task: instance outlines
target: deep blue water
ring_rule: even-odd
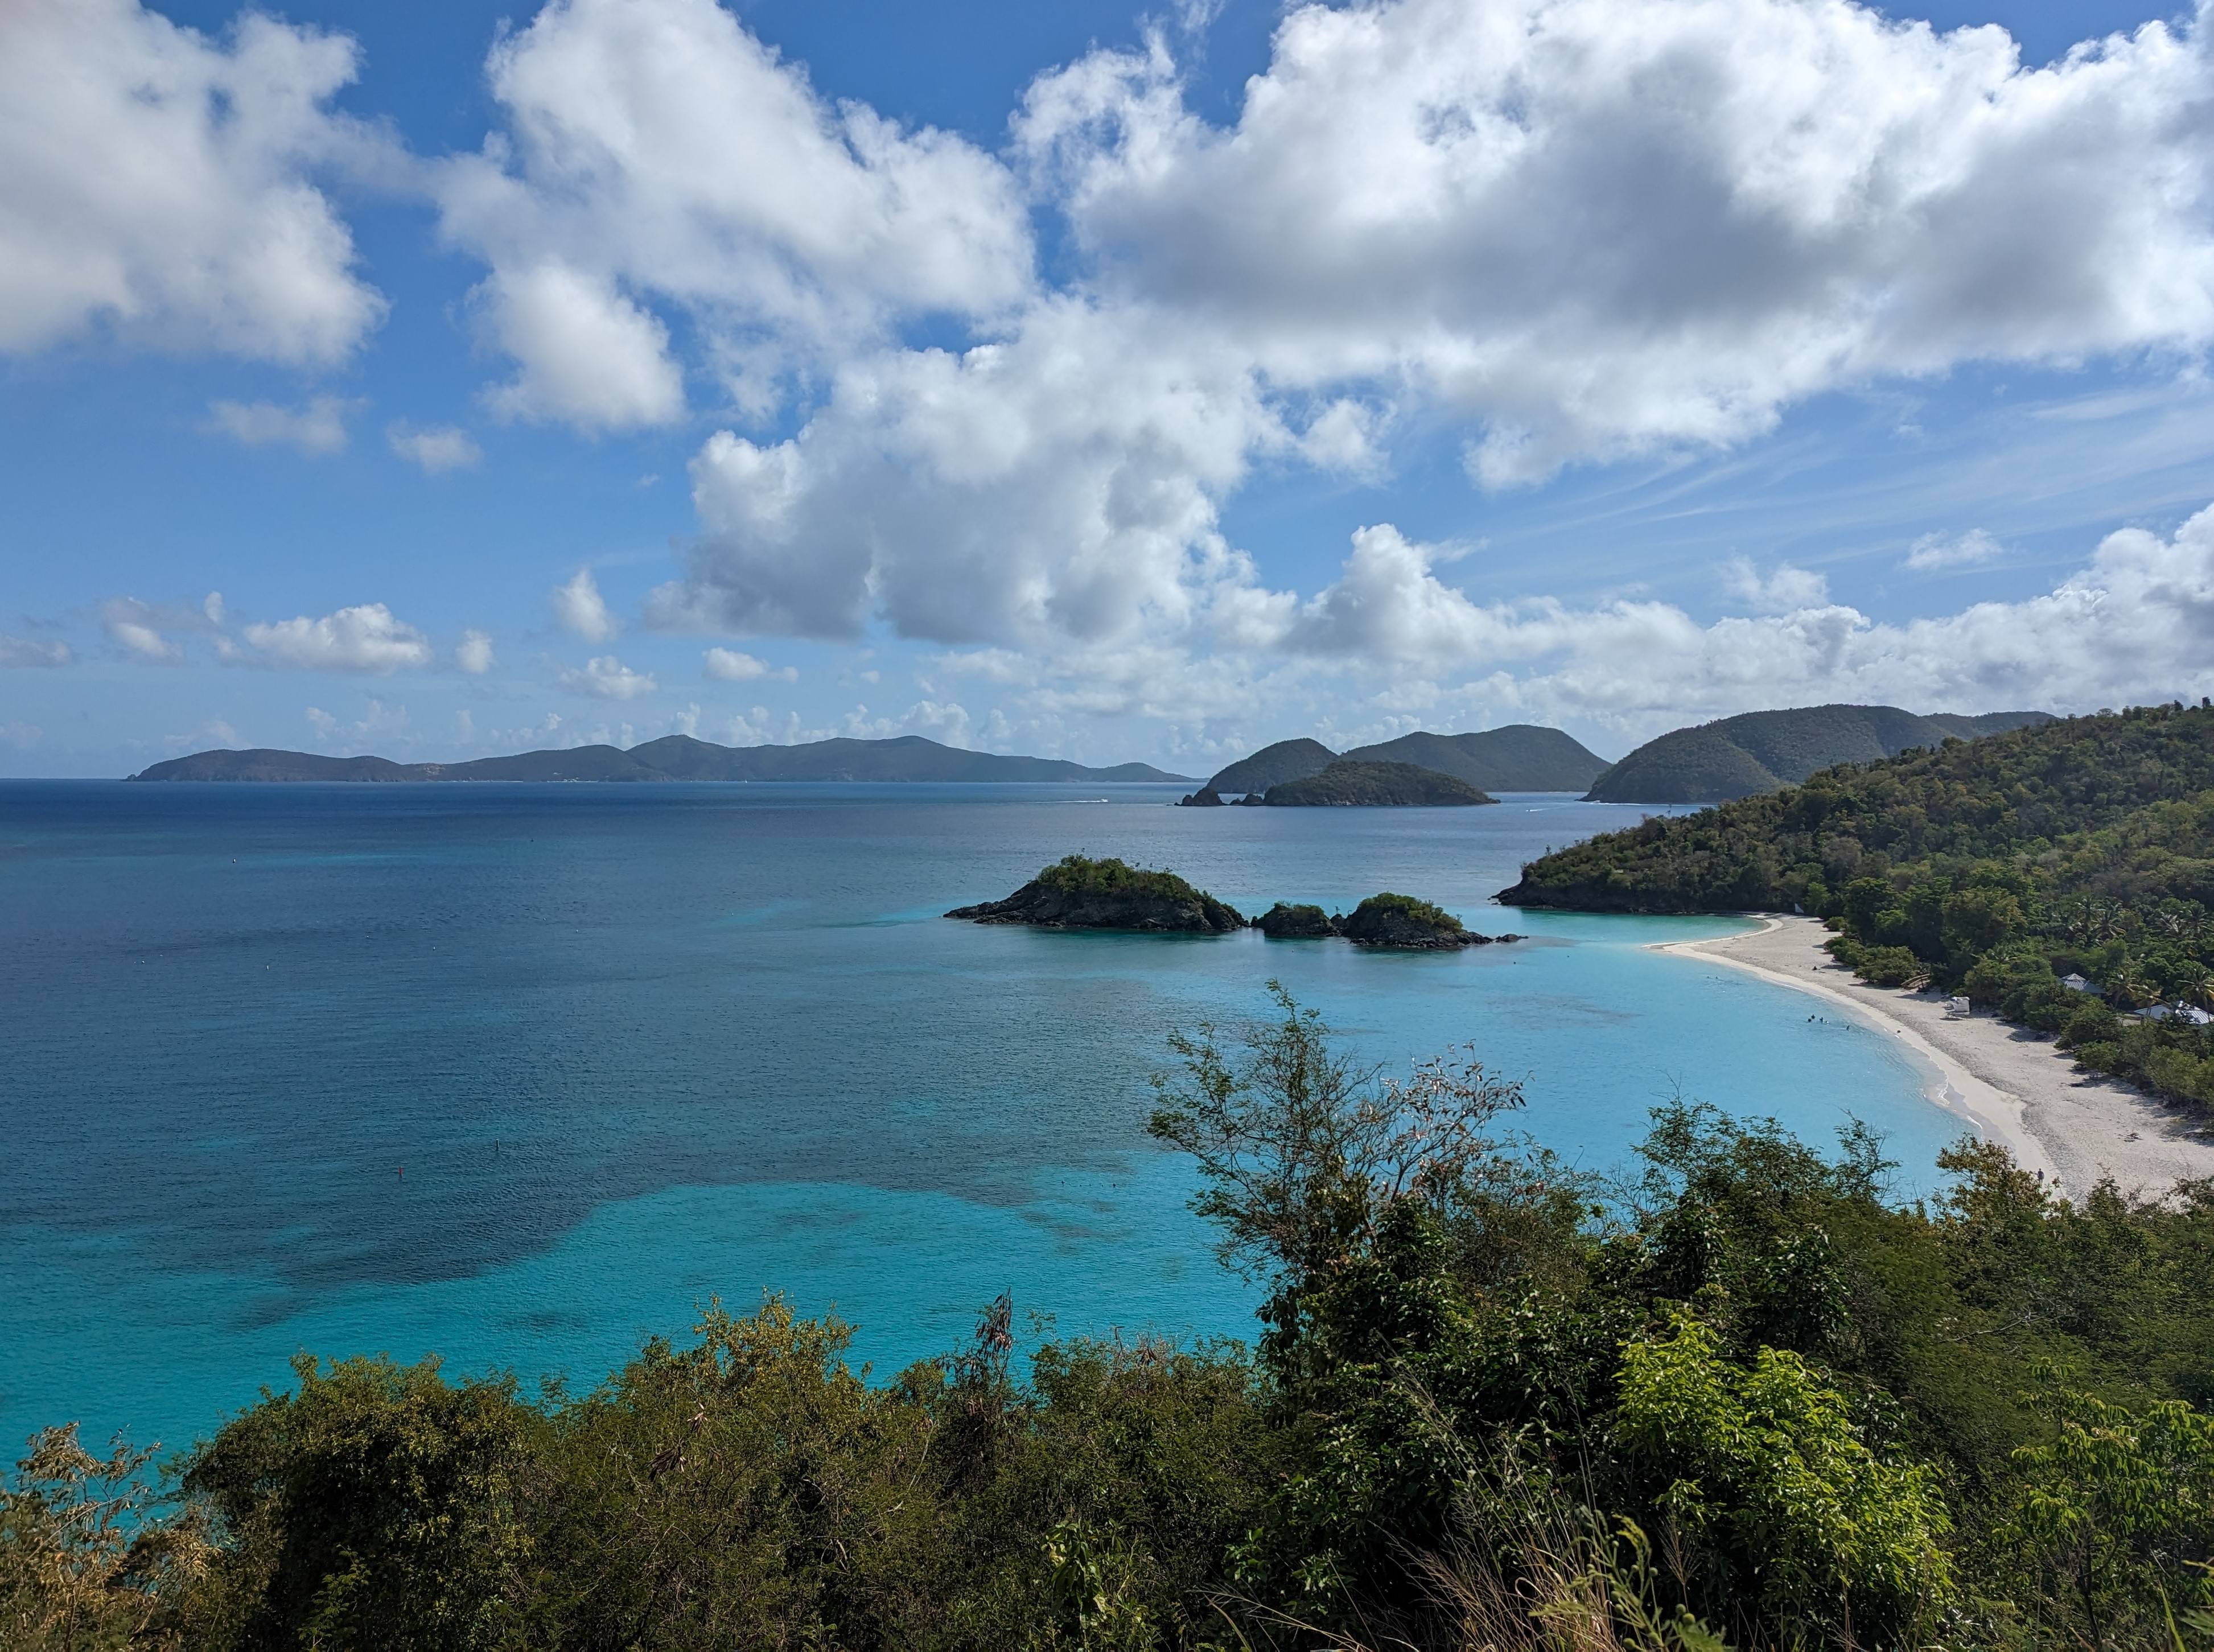
[[[1066,1332],[1246,1333],[1252,1295],[1214,1263],[1182,1165],[1142,1134],[1169,1028],[1259,1013],[1271,975],[1393,1068],[1465,1042],[1528,1087],[1530,1129],[1590,1165],[1618,1163],[1671,1092],[1782,1121],[1824,1142],[1850,1111],[1889,1131],[1911,1188],[1957,1127],[1884,1040],[1808,1018],[1805,997],[1646,945],[1727,929],[1728,921],[1563,917],[1488,907],[1526,858],[1644,813],[1546,795],[1459,810],[1178,811],[1167,789],[1043,786],[205,786],[6,781],[0,811],[0,1446],[53,1420],[182,1443],[287,1375],[293,1352],[443,1354],[452,1368],[598,1377],[651,1332],[682,1333],[710,1296],[744,1307],[775,1287],[806,1312],[836,1306],[880,1372],[957,1343],[999,1290]],[[1000,895],[1071,849],[1171,866],[1251,913],[1281,897],[1347,905],[1384,887],[1437,899],[1478,927],[1530,932],[1532,942],[1449,955],[1374,956],[1340,944],[1061,934],[945,921],[945,908]]]

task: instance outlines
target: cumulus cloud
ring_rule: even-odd
[[[480,153],[450,162],[437,185],[445,235],[492,266],[479,295],[493,338],[519,370],[496,401],[509,413],[565,420],[590,430],[666,423],[683,412],[683,377],[653,303],[674,305],[706,341],[708,370],[739,402],[759,411],[775,403],[780,375],[913,315],[990,315],[1024,296],[1032,268],[1028,222],[1018,183],[1002,164],[957,138],[932,130],[907,132],[858,103],[834,107],[713,0],[557,0],[493,51],[488,76],[505,124]]]
[[[1807,604],[1787,612],[1728,616],[1703,626],[1672,603],[1623,600],[1577,608],[1551,599],[1481,603],[1436,578],[1431,552],[1386,525],[1361,530],[1338,581],[1307,602],[1275,609],[1274,633],[1251,640],[1328,664],[1349,676],[1423,683],[1434,703],[1607,723],[1639,733],[1693,717],[1818,701],[1893,703],[1926,709],[2043,708],[2068,711],[2214,691],[2214,505],[2166,538],[2137,529],[2108,535],[2086,566],[2046,595],[2018,603],[1980,603],[1952,615],[1881,623],[1844,604]]]
[[[210,402],[211,430],[229,436],[249,447],[288,444],[313,457],[342,452],[349,442],[345,417],[357,404],[335,396],[323,395],[297,408],[265,401],[242,403],[226,400]]]
[[[455,652],[456,664],[462,672],[473,675],[482,675],[490,671],[497,663],[492,639],[488,633],[477,629],[464,630]]]
[[[1404,383],[1477,421],[1471,468],[1495,485],[1541,475],[1566,461],[1682,443],[1727,443],[1766,429],[1789,401],[1876,375],[1930,373],[1965,359],[2070,360],[2090,352],[2203,343],[2214,327],[2203,106],[2211,82],[2199,31],[2150,24],[2033,71],[1996,26],[1940,34],[1850,3],[1752,0],[1641,8],[1607,0],[1397,0],[1395,3],[1292,10],[1227,132],[1190,113],[1167,51],[1092,53],[1032,86],[1017,129],[1023,149],[1054,181],[1111,291],[1205,316],[1281,384],[1317,386],[1364,377]]]
[[[247,12],[220,45],[130,0],[13,0],[0,9],[0,350],[28,352],[102,331],[126,342],[306,364],[343,358],[381,318],[385,301],[357,277],[351,235],[312,180],[321,168],[364,159],[376,145],[361,129],[329,109],[331,97],[355,76],[358,54],[351,40]]]
[[[1388,472],[1390,434],[1409,422],[1459,421],[1476,477],[1489,486],[1539,478],[1565,462],[1748,438],[1815,393],[1978,359],[2052,362],[2214,339],[2214,245],[2199,109],[2214,95],[2200,26],[2150,25],[2029,70],[1996,28],[1941,34],[1837,0],[1726,0],[1628,9],[1614,0],[1390,0],[1292,10],[1227,129],[1193,113],[1169,48],[1092,52],[1032,85],[1015,125],[1015,154],[1034,193],[1065,212],[1086,263],[1080,287],[1031,287],[964,351],[855,342],[797,435],[780,442],[719,431],[691,465],[700,532],[682,578],[649,597],[648,621],[668,629],[850,639],[878,621],[901,635],[1067,661],[1157,647],[1180,659],[1214,637],[1267,633],[1286,606],[1219,530],[1222,504],[1262,461],[1292,459],[1373,480]],[[1821,576],[1789,567],[1741,573],[1733,600],[1761,615],[1827,608]],[[607,73],[575,71],[560,107],[605,107]],[[583,3],[553,13],[565,30],[604,16]]]
[[[704,674],[713,679],[728,682],[743,682],[768,679],[787,682],[797,682],[798,673],[794,667],[775,668],[751,654],[719,647],[711,647],[704,652]]]
[[[2004,554],[2004,548],[1992,535],[1978,528],[1954,536],[1932,533],[1916,539],[1902,565],[1911,571],[1927,572],[1978,566],[1994,560]]]
[[[482,450],[465,431],[453,426],[414,427],[400,420],[387,427],[387,441],[393,453],[421,468],[426,474],[436,475],[456,469],[474,468],[482,461]]]
[[[590,432],[669,424],[684,413],[683,371],[668,352],[668,328],[658,318],[616,291],[611,283],[549,260],[523,269],[498,271],[478,292],[500,348],[519,363],[518,377],[489,395],[492,409],[508,417],[564,420]]]
[[[431,646],[423,632],[398,620],[383,603],[347,607],[320,618],[297,617],[282,621],[249,625],[243,629],[247,640],[278,664],[300,669],[351,673],[388,674],[398,669],[426,665],[433,657]]]
[[[0,668],[21,667],[57,668],[71,664],[74,658],[70,648],[60,641],[43,642],[0,633]]]
[[[884,351],[852,363],[838,375],[827,406],[794,438],[767,446],[727,431],[714,435],[691,464],[694,502],[704,529],[685,578],[651,594],[648,621],[664,628],[848,638],[878,616],[903,635],[946,641],[1101,642],[1190,622],[1212,587],[1243,569],[1216,531],[1220,501],[1246,474],[1255,452],[1287,449],[1294,439],[1241,358],[1182,327],[1173,316],[1102,310],[1078,299],[1041,304],[1011,340],[966,351]]]
[[[651,674],[636,672],[612,655],[590,658],[584,667],[563,669],[558,680],[565,688],[598,697],[624,701],[655,692],[658,684]]]
[[[1755,613],[1780,614],[1826,606],[1829,599],[1826,576],[1783,563],[1764,576],[1747,558],[1731,559],[1723,567],[1724,584],[1730,597]]]
[[[604,642],[615,635],[618,627],[598,589],[589,568],[581,568],[569,583],[555,588],[550,597],[558,623],[565,629],[589,642]]]

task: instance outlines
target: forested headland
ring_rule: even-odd
[[[1508,905],[1646,913],[1801,910],[1831,921],[1836,956],[1874,984],[1956,991],[2016,1022],[2056,1034],[2082,1064],[2204,1109],[2214,1100],[2214,713],[2202,701],[2074,718],[1823,771],[1802,785],[1594,838],[1532,863],[1500,900]]]
[[[1304,1648],[1750,1649],[2205,1649],[2214,1637],[2214,1183],[2138,1202],[2107,1184],[2068,1204],[1988,1145],[1955,1147],[1940,1197],[1902,1205],[1878,1140],[1852,1127],[1829,1152],[1688,1103],[1660,1109],[1636,1166],[1608,1180],[1574,1169],[1512,1132],[1521,1091],[1471,1060],[1429,1062],[1400,1081],[1349,1066],[1317,1017],[1279,994],[1281,1018],[1236,1037],[1206,1026],[1174,1037],[1151,1129],[1191,1159],[1223,1258],[1266,1290],[1256,1346],[1115,1339],[1022,1344],[1016,1304],[992,1304],[970,1344],[882,1381],[844,1364],[845,1328],[798,1319],[774,1299],[743,1318],[712,1307],[685,1344],[658,1342],[590,1390],[360,1359],[297,1363],[294,1380],[173,1460],[153,1490],[134,1490],[132,1453],[95,1459],[64,1429],[43,1436],[0,1502],[0,1636],[9,1647],[248,1649]]]

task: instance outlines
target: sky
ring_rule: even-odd
[[[798,0],[330,0],[259,11],[195,0],[0,0],[0,775],[119,775],[202,748],[262,746],[426,761],[685,732],[731,744],[891,735],[1202,774],[1267,742],[1551,723],[1612,758],[1665,729],[1752,709],[1844,701],[1931,711],[2092,710],[2214,693],[2214,16],[2107,0],[1887,13],[1837,0],[1394,0],[1332,5]]]

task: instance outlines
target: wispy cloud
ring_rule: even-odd
[[[225,400],[210,402],[210,429],[251,447],[289,445],[310,456],[326,456],[343,451],[350,440],[345,419],[361,403],[325,395],[297,407],[265,401],[244,403]]]
[[[481,449],[466,431],[454,426],[413,427],[402,420],[387,426],[387,442],[392,451],[431,476],[478,466],[483,458]]]

